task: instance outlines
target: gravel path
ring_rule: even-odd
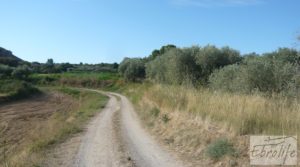
[[[185,166],[182,162],[175,158],[172,154],[161,147],[142,127],[132,105],[126,97],[115,93],[106,93],[110,98],[110,99],[107,105],[100,114],[96,116],[88,126],[87,131],[82,138],[79,149],[72,166],[81,167],[156,167],[181,167]]]

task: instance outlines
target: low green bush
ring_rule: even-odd
[[[12,79],[10,80],[0,80],[0,93],[2,94],[6,94],[6,96],[2,97],[1,101],[5,101],[16,100],[31,96],[35,94],[36,94],[40,93],[39,89],[38,89],[29,83],[28,83],[24,81],[16,80],[12,80]]]
[[[222,138],[215,141],[210,144],[207,149],[207,155],[211,158],[215,160],[217,160],[221,158],[226,155],[234,155],[236,151],[234,148],[232,143],[231,143],[226,139]]]

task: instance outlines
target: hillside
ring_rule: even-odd
[[[0,64],[3,64],[16,67],[17,66],[22,62],[23,62],[23,60],[19,58],[14,55],[13,54],[12,52],[1,47],[0,48]]]

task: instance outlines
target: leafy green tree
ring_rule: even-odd
[[[174,45],[170,44],[168,45],[162,46],[159,52],[160,54],[161,55],[173,49],[178,48]]]
[[[112,68],[114,69],[118,69],[119,65],[119,64],[115,62],[114,64],[113,62]]]
[[[126,58],[120,63],[119,70],[119,71],[124,78],[128,81],[133,81],[133,82],[141,80],[145,78],[145,65],[142,59],[138,58]]]
[[[209,87],[215,90],[220,90],[228,92],[239,92],[248,93],[249,91],[248,86],[245,79],[243,71],[244,71],[242,66],[235,64],[226,66],[223,68],[216,70],[210,75],[209,80]]]
[[[294,49],[286,48],[279,48],[277,51],[269,53],[264,54],[263,56],[268,58],[271,59],[275,59],[280,60],[286,63],[289,63],[296,64],[300,65],[300,56],[298,51]]]
[[[54,73],[55,71],[55,67],[54,60],[52,59],[48,59],[46,63],[43,65],[42,70],[43,73]]]
[[[58,64],[54,67],[54,71],[60,73],[61,72],[65,72],[69,70],[67,69],[73,68],[73,65],[69,63],[60,63],[62,64]]]
[[[176,49],[176,46],[171,44],[163,46],[160,48],[160,50],[155,49],[151,54],[149,57],[145,58],[146,63],[147,62],[151,61],[160,56],[173,49]]]
[[[155,82],[162,83],[166,83],[166,73],[167,67],[165,57],[158,57],[152,61],[148,62],[146,65],[146,77]]]
[[[216,69],[222,68],[223,67],[227,65],[233,64],[241,62],[242,59],[239,52],[228,47],[225,47],[221,49],[218,49],[217,47],[210,45],[208,45],[200,49],[196,56],[196,62],[201,68],[201,79],[203,84],[206,84],[208,80],[210,74]]]
[[[290,91],[288,90],[293,88],[298,90],[298,86],[299,66],[279,59],[273,58],[271,59],[267,57],[258,57],[254,58],[248,59],[241,65],[237,65],[227,66],[221,69],[217,70],[210,76],[209,80],[209,84],[211,88],[233,92],[241,92],[246,93],[257,92],[262,92],[270,94],[275,93],[279,94],[280,93],[285,94]]]
[[[147,77],[154,81],[163,83],[176,84],[189,84],[196,85],[197,81],[198,77],[199,79],[200,70],[199,66],[196,64],[195,59],[193,55],[189,50],[176,49],[172,49],[165,53],[161,56],[150,62],[146,65],[146,73]]]

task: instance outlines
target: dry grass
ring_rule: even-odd
[[[300,117],[300,103],[295,100],[289,100],[284,98],[276,97],[267,98],[260,95],[243,95],[213,92],[206,89],[195,89],[176,86],[154,85],[134,85],[127,90],[127,94],[135,104],[139,114],[145,123],[146,127],[166,145],[173,149],[192,162],[195,162],[195,166],[230,166],[233,164],[240,166],[249,166],[248,151],[248,135],[255,134],[286,135],[293,135],[298,134],[300,125],[299,119]],[[225,157],[216,162],[208,158],[205,154],[208,145],[213,142],[221,138],[227,138],[233,143],[238,152],[238,157]],[[168,122],[164,121],[167,116]]]
[[[279,97],[275,97],[267,98],[260,95],[241,95],[225,93],[212,92],[205,89],[199,90],[173,86],[168,86],[156,85],[146,92],[144,97],[148,100],[151,101],[160,108],[164,108],[168,112],[177,111],[190,113],[196,116],[201,116],[202,119],[207,119],[215,122],[222,123],[222,126],[226,125],[230,129],[232,128],[235,133],[240,135],[249,134],[294,135],[298,133],[300,129],[300,124],[299,120],[300,116],[300,102],[294,99],[290,99]]]
[[[32,99],[21,102],[11,104],[0,108],[0,113],[1,117],[0,122],[9,122],[7,127],[0,135],[0,154],[0,166],[8,167],[12,166],[17,167],[30,166],[40,166],[46,157],[47,150],[51,149],[57,144],[61,143],[74,134],[82,131],[83,126],[95,113],[99,112],[106,103],[107,97],[104,96],[97,93],[75,90],[66,88],[51,90],[55,96],[50,96],[43,98]]]

